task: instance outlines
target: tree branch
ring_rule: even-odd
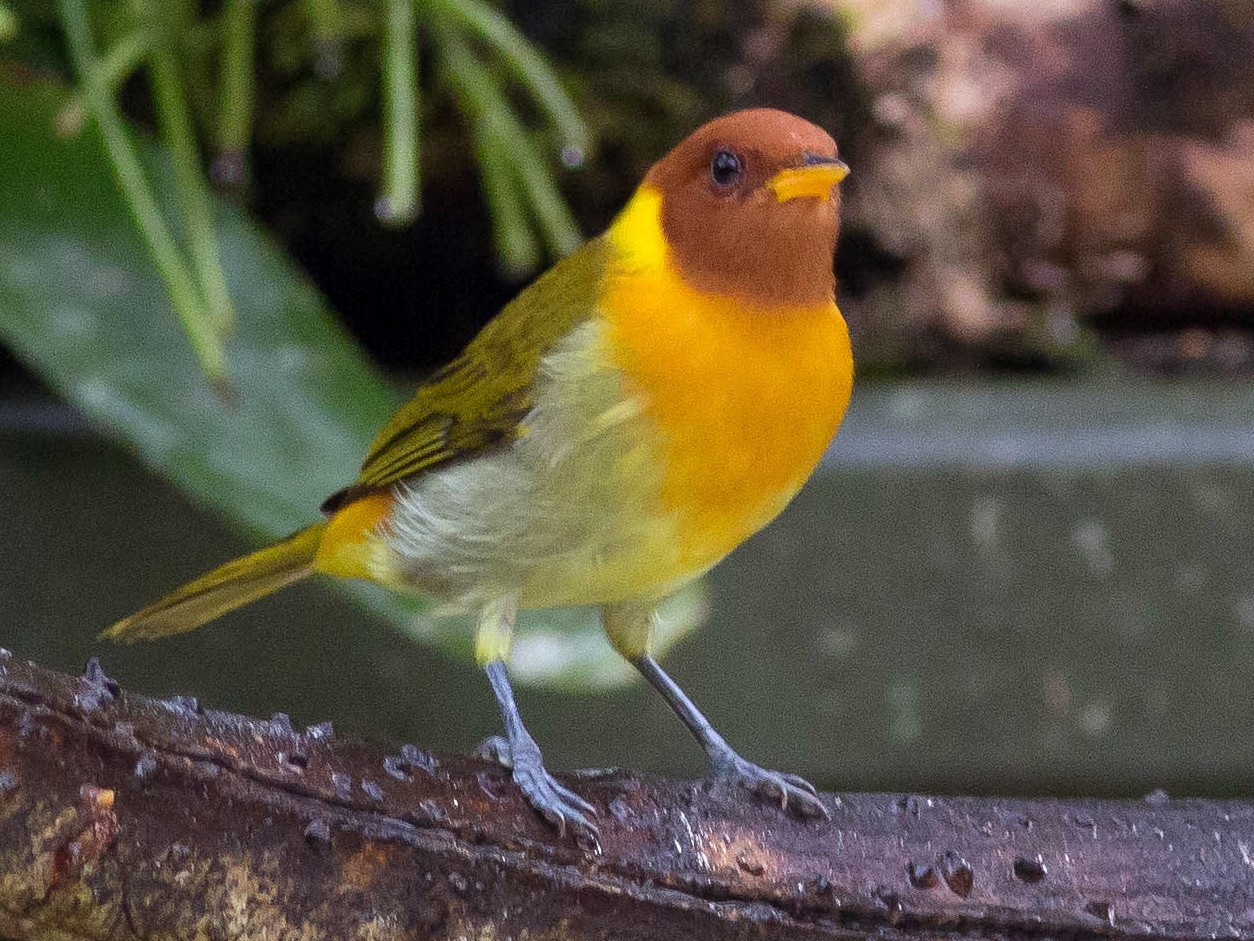
[[[599,808],[602,843],[596,852],[556,835],[527,808],[501,770],[470,758],[438,760],[410,746],[396,750],[339,738],[328,725],[296,730],[284,716],[261,722],[202,709],[192,700],[157,701],[121,693],[93,662],[82,678],[59,674],[0,655],[0,933],[15,939],[210,939],[613,938],[963,938],[1210,938],[1254,935],[1254,805],[1155,798],[1134,802],[973,799],[875,795],[828,796],[831,822],[795,822],[743,795],[612,771],[567,775],[566,782]]]

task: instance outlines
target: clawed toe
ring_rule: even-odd
[[[587,818],[595,815],[595,807],[561,785],[542,767],[515,767],[513,777],[532,807],[564,836],[568,827],[578,840],[595,842],[598,835],[597,827]]]
[[[476,755],[492,760],[511,770],[513,779],[532,807],[564,836],[568,828],[580,842],[595,844],[599,831],[589,818],[597,816],[595,807],[558,782],[545,768],[538,749],[523,747],[515,750],[504,737],[494,736],[483,741],[476,750]]]
[[[815,787],[807,780],[797,775],[788,773],[780,774],[787,783],[806,792],[812,796],[817,797],[818,793]]]
[[[550,776],[549,779],[550,783],[556,792],[568,803],[574,806],[587,815],[596,816],[596,810],[594,806],[580,797],[572,791],[559,784],[557,781]]]
[[[815,788],[806,780],[796,775],[766,770],[733,753],[720,757],[713,762],[711,772],[715,779],[729,781],[766,799],[779,802],[781,809],[800,816],[830,819],[830,813],[819,797]]]

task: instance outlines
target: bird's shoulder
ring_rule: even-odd
[[[357,496],[388,487],[432,467],[506,444],[517,436],[522,421],[534,405],[534,383],[543,356],[595,311],[611,244],[604,236],[591,240],[558,263],[519,294],[488,323],[456,359],[430,376],[375,437],[355,483],[327,499],[323,511],[330,513]]]

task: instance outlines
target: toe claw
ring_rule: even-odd
[[[798,775],[787,773],[781,775],[787,783],[807,793],[812,796],[817,797],[817,790],[810,782]]]
[[[564,837],[568,826],[577,838],[595,840],[599,833],[598,829],[576,805],[561,798],[552,788],[542,787],[532,787],[523,789],[529,802],[549,823],[557,828],[560,835]],[[590,813],[594,812],[590,806],[585,805]]]
[[[816,795],[812,794],[797,797],[795,804],[795,810],[803,816],[831,820],[831,813]]]
[[[597,816],[595,807],[556,781],[543,765],[538,751],[510,751],[507,746],[513,779],[533,809],[538,813],[564,837],[568,827],[581,844],[596,845],[599,831],[589,818]]]
[[[729,780],[749,790],[760,797],[772,800],[779,799],[781,810],[805,817],[822,817],[830,820],[830,814],[812,784],[797,775],[775,772],[764,769],[733,753],[718,758],[713,768],[714,777]]]
[[[596,816],[596,808],[590,803],[568,789],[554,781],[554,788],[557,794],[566,802],[576,807],[585,814]]]

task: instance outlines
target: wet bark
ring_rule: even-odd
[[[615,771],[566,775],[563,780],[599,808],[600,847],[582,847],[550,830],[525,806],[501,770],[467,758],[437,759],[410,745],[398,748],[341,739],[328,725],[297,729],[282,715],[263,722],[202,709],[193,699],[158,701],[123,693],[93,663],[83,677],[66,676],[0,655],[0,933],[15,939],[392,938],[864,938],[981,937],[1206,938],[1254,935],[1254,804],[1168,800],[1163,794],[1132,802],[936,798],[900,795],[826,795],[831,822],[797,822],[740,794]]]

